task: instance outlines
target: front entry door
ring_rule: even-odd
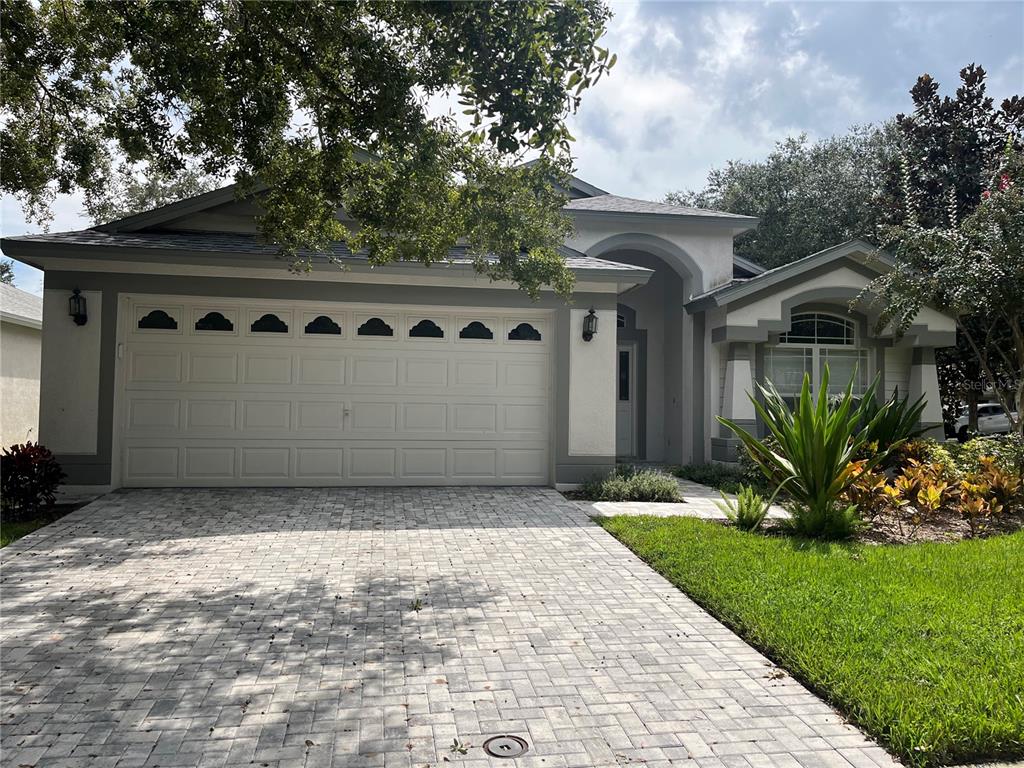
[[[636,456],[636,410],[635,406],[636,394],[636,344],[619,344],[617,352],[616,433],[616,456],[622,458],[631,458]]]

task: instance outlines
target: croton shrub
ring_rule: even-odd
[[[871,464],[868,458],[860,458],[853,463],[857,477],[846,493],[847,500],[856,506],[862,518],[872,523],[885,515],[893,518],[910,539],[922,524],[935,521],[941,516],[958,516],[966,522],[971,536],[984,532],[997,518],[1024,513],[1024,443],[1018,435],[1001,438],[978,438],[962,445],[940,444],[930,440],[913,440],[903,445],[888,472]]]
[[[0,491],[2,495],[2,516],[4,521],[17,522],[34,516],[44,509],[53,505],[56,491],[65,474],[51,452],[41,444],[28,442],[24,444],[17,444],[3,450],[0,456]]]

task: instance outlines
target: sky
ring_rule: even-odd
[[[997,99],[1024,92],[1024,2],[914,2],[714,3],[708,2],[611,2],[614,15],[602,43],[619,56],[612,74],[585,93],[582,108],[570,121],[578,176],[615,194],[658,200],[670,191],[702,187],[708,171],[729,161],[762,159],[780,139],[804,133],[815,139],[841,133],[852,125],[879,122],[911,108],[909,92],[919,74],[928,73],[950,94],[956,89],[959,69],[973,61],[987,69],[989,93]],[[55,203],[51,232],[90,226],[78,197],[62,197]],[[16,201],[5,198],[0,209],[0,230],[5,235],[41,231],[39,226],[26,223]],[[16,284],[25,291],[41,292],[41,273],[25,265],[15,264]]]

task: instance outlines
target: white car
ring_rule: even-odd
[[[1003,407],[998,404],[988,403],[978,405],[978,425],[977,434],[983,435],[1010,432],[1010,421]],[[966,409],[955,423],[956,436],[962,441],[967,440],[971,433],[969,426],[969,413]],[[1017,413],[1013,412],[1013,418],[1017,419]]]

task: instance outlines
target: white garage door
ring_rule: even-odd
[[[551,375],[551,322],[548,314],[462,309],[431,310],[369,305],[332,305],[178,297],[134,297],[125,301],[120,393],[122,481],[127,486],[546,484],[548,479]]]

